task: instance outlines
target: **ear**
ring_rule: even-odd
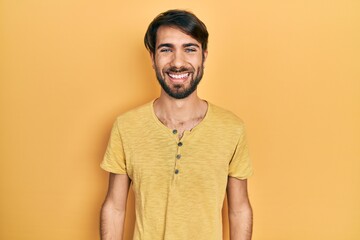
[[[203,52],[203,65],[205,68],[205,63],[208,55],[208,51],[207,50]]]
[[[155,69],[155,57],[154,53],[151,53],[150,51],[150,55],[152,64],[152,68]]]

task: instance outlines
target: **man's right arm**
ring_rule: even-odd
[[[100,224],[101,236],[101,240],[121,240],[123,236],[126,207],[128,193],[130,182],[128,175],[124,174],[116,174],[110,173],[109,179],[109,183],[108,192],[105,200],[101,210],[101,220]]]

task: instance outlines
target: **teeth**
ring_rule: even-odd
[[[169,74],[170,77],[175,79],[179,79],[188,77],[189,75],[189,73],[184,73],[186,74],[177,74],[179,75],[175,74]]]

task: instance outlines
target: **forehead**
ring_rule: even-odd
[[[175,27],[166,26],[162,26],[157,30],[156,45],[156,46],[167,43],[174,44],[180,44],[180,45],[188,43],[193,43],[197,44],[200,46],[202,45],[195,39],[189,35],[183,32],[179,29]]]

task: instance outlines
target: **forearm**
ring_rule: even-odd
[[[251,240],[252,235],[253,215],[252,210],[250,204],[239,211],[238,212],[229,210],[229,214],[230,236],[230,240]]]
[[[105,203],[102,208],[101,213],[101,220],[100,224],[101,236],[101,240],[122,240],[124,228],[125,215],[125,211],[118,210],[114,208],[110,205]]]

